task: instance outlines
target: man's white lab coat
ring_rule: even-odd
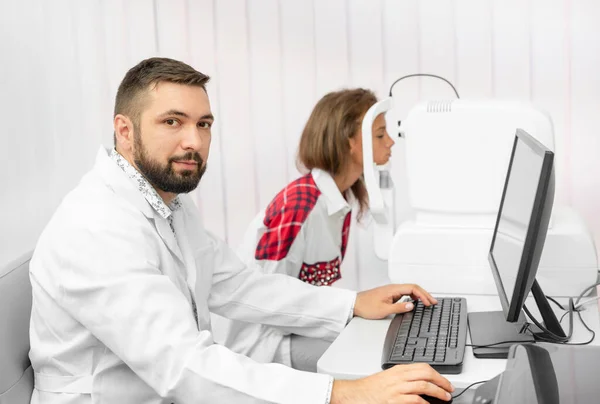
[[[30,356],[35,373],[35,389],[31,403],[248,403],[261,402],[319,404],[326,402],[331,380],[329,376],[296,371],[279,364],[259,364],[212,342],[209,310],[230,318],[273,325],[284,331],[331,340],[344,328],[355,298],[355,293],[339,289],[314,287],[285,275],[264,275],[246,268],[225,244],[201,229],[198,214],[192,201],[186,196],[181,196],[183,207],[173,213],[175,235],[166,220],[151,207],[129,177],[101,149],[94,168],[64,200],[39,239],[30,267],[33,295]],[[194,315],[189,283],[197,306],[197,323]]]

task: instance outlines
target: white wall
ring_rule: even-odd
[[[0,265],[31,246],[62,197],[91,166],[98,146],[112,144],[111,115],[115,91],[126,70],[143,58],[158,55],[182,59],[213,78],[208,90],[217,120],[208,171],[196,196],[207,227],[236,246],[252,216],[287,182],[298,175],[293,161],[300,131],[313,105],[324,93],[342,87],[366,85],[384,97],[392,80],[409,72],[439,73],[455,83],[463,98],[528,99],[551,114],[555,124],[558,164],[558,202],[572,205],[582,213],[600,245],[600,138],[598,124],[600,97],[600,2],[591,0],[229,0],[0,0],[0,174],[2,182],[0,205]],[[441,83],[416,79],[397,86],[400,106],[394,116],[402,117],[416,100],[451,95]],[[351,247],[346,265],[381,272],[382,262],[371,262],[372,257]],[[366,286],[365,272],[348,271],[348,284]],[[366,233],[352,232],[352,244],[369,242]],[[399,141],[394,156],[403,156],[403,145]],[[395,182],[404,182],[401,172]]]

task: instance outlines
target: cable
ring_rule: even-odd
[[[456,89],[452,83],[446,79],[440,76],[432,74],[424,73],[418,73],[414,74],[410,74],[402,77],[393,82],[391,86],[390,85],[389,95],[391,98],[392,94],[392,90],[395,84],[404,79],[414,77],[430,77],[439,79],[445,81],[453,90],[457,98],[460,99],[460,97]]]
[[[573,343],[566,341],[557,341],[552,338],[548,338],[542,334],[536,336],[536,338],[543,342],[552,343],[556,343],[562,345],[589,345],[595,338],[596,333],[591,329],[583,319],[581,312],[583,310],[582,306],[600,299],[600,297],[595,297],[584,302],[579,303],[583,297],[595,287],[600,286],[600,282],[598,282],[588,287],[579,295],[574,304],[572,303],[572,299],[569,300],[571,308],[562,315],[559,321],[561,322],[567,314],[571,314],[571,331],[569,336],[571,336],[573,327],[572,320],[572,313],[576,312],[581,322],[584,326],[592,335],[589,341]]]
[[[588,291],[591,291],[595,286],[600,286],[600,281],[588,287],[580,294],[575,302],[574,310],[577,312],[583,310],[583,306],[587,304],[596,300],[600,299],[600,296],[595,297],[584,302],[579,303],[580,301]],[[560,304],[550,297],[546,296],[549,299],[553,301],[561,307],[561,309],[566,310]],[[559,322],[561,322],[568,313],[569,312],[565,312],[560,318]]]
[[[567,311],[564,313],[563,314],[560,319],[559,322],[562,323],[562,321],[567,314],[569,314],[569,311]]]
[[[600,299],[600,296],[596,296],[586,301],[575,305],[575,309],[578,309],[583,306]]]
[[[595,338],[596,332],[589,327],[583,319],[581,312],[584,305],[600,299],[600,295],[580,303],[579,302],[585,295],[596,286],[600,286],[600,282],[588,287],[582,292],[574,303],[573,298],[569,298],[569,308],[567,309],[549,295],[545,297],[566,312],[561,317],[559,321],[561,323],[566,315],[569,315],[570,325],[569,334],[565,337],[559,336],[548,330],[539,322],[535,318],[527,308],[525,304],[522,309],[538,328],[542,330],[542,333],[533,333],[530,328],[531,323],[525,323],[525,329],[523,332],[529,331],[537,341],[562,345],[589,345]],[[574,328],[573,318],[576,312],[584,327],[591,333],[591,337],[588,341],[575,343],[567,342],[571,339]],[[485,345],[464,344],[473,348],[493,348],[497,345],[523,343],[527,343],[527,341],[504,341]],[[497,347],[499,349],[506,347]]]
[[[455,399],[462,395],[464,393],[469,389],[474,386],[480,384],[485,383],[490,380],[483,380],[485,381],[481,381],[473,383],[465,388],[465,389],[458,394],[452,397],[452,399]]]
[[[573,331],[573,318],[574,306],[573,299],[569,297],[569,310],[568,312],[570,316],[570,327],[569,334],[565,337],[555,334],[546,328],[539,322],[535,318],[528,309],[526,305],[523,305],[523,310],[536,326],[544,332],[541,334],[534,333],[534,337],[538,337],[542,336],[546,339],[550,339],[559,342],[567,342],[571,338]],[[547,335],[547,337],[543,335]]]
[[[561,309],[564,311],[568,310],[564,308],[560,303],[550,296],[545,296],[547,300],[548,300],[554,303]]]
[[[528,309],[526,305],[523,306],[523,310],[531,320],[543,333],[534,333],[529,329],[530,323],[525,324],[525,331],[529,331],[537,341],[567,345],[586,345],[591,343],[595,338],[595,333],[585,322],[582,317],[581,312],[583,306],[600,299],[600,296],[579,303],[584,296],[596,286],[600,286],[600,281],[586,288],[578,297],[574,304],[573,298],[569,298],[569,308],[567,309],[552,297],[546,296],[547,299],[551,301],[566,312],[560,318],[559,322],[562,322],[565,316],[569,314],[569,334],[565,337],[559,336],[547,329],[539,322],[535,318]],[[572,336],[574,328],[574,313],[576,313],[584,326],[592,335],[591,339],[585,342],[572,343],[568,342]],[[468,344],[464,345],[474,348],[493,348],[497,345],[501,345],[511,343],[525,343],[528,341],[504,341],[485,345],[478,345]],[[496,347],[499,349],[504,347]]]
[[[581,313],[578,311],[577,313],[580,319],[580,320],[584,326],[592,335],[592,336],[589,341],[578,343],[566,343],[566,345],[587,345],[591,343],[595,338],[596,333],[587,325],[583,319]]]
[[[575,304],[578,304],[580,301],[588,291],[592,291],[590,290],[597,286],[600,286],[600,282],[598,282],[586,288],[579,296],[575,302]]]
[[[504,349],[507,347],[496,347],[496,345],[506,344],[511,343],[511,344],[522,343],[527,343],[530,341],[506,340],[508,341],[504,341],[485,345],[481,345],[465,344],[465,346],[468,346],[474,348],[493,348]]]
[[[591,343],[595,338],[596,333],[587,325],[583,319],[580,311],[576,311],[579,317],[581,322],[584,326],[592,335],[592,336],[588,341],[575,343],[565,342],[559,342],[552,340],[546,340],[542,337],[540,337],[540,341],[544,342],[557,344],[562,345],[575,345],[573,346],[582,345],[587,345]]]

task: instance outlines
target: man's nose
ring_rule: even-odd
[[[182,142],[182,148],[189,150],[198,150],[201,148],[203,140],[199,130],[194,127],[192,127],[184,131]]]

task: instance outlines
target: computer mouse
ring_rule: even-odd
[[[424,399],[427,403],[432,404],[446,404],[451,403],[453,402],[452,398],[450,401],[445,401],[438,398],[425,395],[420,395],[420,397]]]

